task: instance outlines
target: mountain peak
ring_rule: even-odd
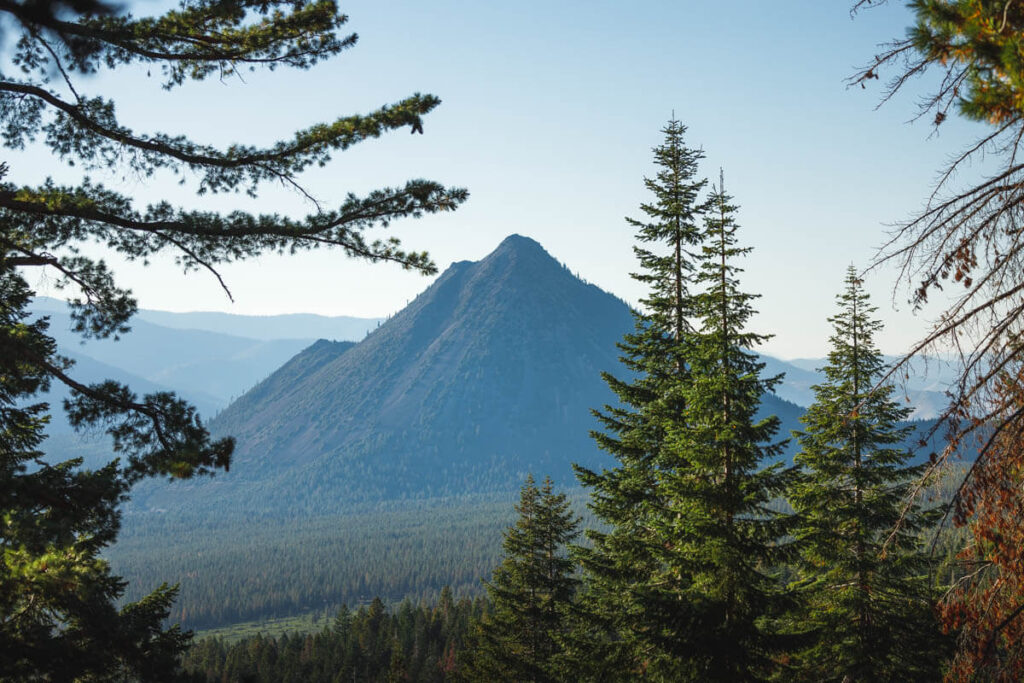
[[[512,286],[516,289],[534,292],[538,289],[561,288],[565,287],[574,288],[580,284],[565,270],[560,262],[545,250],[543,246],[532,238],[514,234],[505,238],[493,251],[480,261],[473,264],[474,279],[488,288],[507,288],[510,282],[520,283]]]
[[[317,471],[315,481],[337,481],[330,496],[364,500],[394,496],[448,495],[458,489],[454,477],[461,477],[480,490],[513,490],[528,470],[551,475],[556,481],[572,483],[571,461],[597,467],[603,457],[587,435],[596,425],[589,410],[614,400],[600,376],[617,365],[616,341],[633,326],[631,312],[622,301],[574,277],[534,239],[512,234],[481,261],[455,263],[418,297],[354,347],[338,353],[320,341],[223,411],[216,419],[215,433],[236,435],[239,481],[271,476],[289,480]],[[351,468],[366,472],[358,487],[349,486]],[[252,493],[239,482],[239,495]]]
[[[552,258],[540,243],[533,239],[519,234],[512,234],[505,238],[492,253],[492,255],[502,253],[525,253],[542,254]]]

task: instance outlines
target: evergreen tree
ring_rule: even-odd
[[[479,622],[478,644],[468,660],[468,677],[473,680],[490,681],[567,681],[575,679],[565,668],[562,658],[565,634],[578,581],[574,575],[575,563],[567,556],[566,546],[578,536],[579,519],[573,514],[565,495],[554,493],[550,478],[546,478],[539,489],[530,475],[521,490],[517,522],[505,532],[503,546],[506,556],[486,588],[494,608]]]
[[[636,230],[640,245],[634,248],[643,270],[632,276],[649,287],[643,310],[634,312],[636,329],[619,344],[629,379],[619,379],[607,372],[602,375],[621,403],[595,412],[605,431],[592,434],[599,446],[617,459],[617,467],[599,472],[576,466],[579,481],[591,489],[590,508],[608,530],[586,532],[594,545],[575,549],[586,571],[586,585],[580,600],[588,615],[575,632],[578,668],[594,667],[594,676],[633,677],[650,657],[643,594],[658,566],[659,540],[651,532],[650,520],[665,507],[657,480],[657,456],[681,412],[680,387],[686,380],[688,370],[682,351],[682,340],[689,329],[694,250],[700,240],[700,218],[706,207],[699,198],[706,181],[698,177],[698,164],[704,153],[684,144],[685,126],[673,119],[662,130],[664,142],[653,150],[657,175],[644,181],[654,199],[640,206],[647,220],[626,219]]]
[[[649,293],[642,301],[646,314],[637,318],[643,331],[660,333],[661,337],[678,342],[688,329],[690,286],[694,269],[692,248],[699,243],[700,218],[707,206],[699,200],[707,181],[698,177],[698,163],[704,156],[702,150],[687,147],[684,141],[686,127],[673,118],[661,131],[665,136],[662,144],[653,149],[655,165],[659,168],[655,178],[644,178],[644,185],[655,201],[642,204],[640,208],[647,220],[626,218],[627,223],[636,229],[636,238],[642,244],[662,245],[665,249],[657,251],[638,245],[633,248],[642,270],[632,275],[633,279],[649,286]],[[658,335],[641,336],[641,338],[626,338],[626,346],[637,345]],[[678,371],[682,368],[681,362],[671,366]],[[679,360],[673,354],[669,354],[673,361]]]
[[[176,627],[162,628],[177,590],[163,586],[141,601],[116,609],[115,602],[125,587],[97,554],[115,538],[119,525],[118,505],[124,498],[130,482],[115,462],[97,470],[83,470],[81,458],[50,466],[39,449],[48,420],[46,403],[32,402],[33,395],[48,388],[53,376],[44,369],[45,364],[63,368],[69,363],[58,356],[45,319],[31,320],[26,310],[32,294],[20,276],[0,261],[0,499],[3,524],[0,539],[0,671],[6,680],[36,680],[44,671],[46,680],[79,680],[93,675],[129,671],[145,680],[163,680],[175,674],[177,657],[189,638]]]
[[[162,626],[175,591],[164,586],[138,603],[116,608],[125,587],[99,555],[117,536],[121,504],[133,484],[146,477],[186,478],[228,468],[233,448],[232,439],[212,440],[193,407],[168,392],[140,397],[115,381],[88,385],[78,382],[70,362],[59,356],[43,320],[30,323],[26,310],[33,292],[28,283],[53,274],[54,285],[77,292],[71,303],[75,330],[87,337],[107,337],[126,332],[137,304],[128,290],[118,287],[106,263],[84,253],[98,246],[143,263],[159,254],[173,255],[184,271],[207,270],[218,279],[218,264],[265,254],[327,247],[373,262],[388,261],[428,274],[436,270],[426,253],[405,251],[396,239],[371,237],[394,220],[455,209],[466,198],[465,191],[422,180],[342,198],[333,207],[314,202],[305,219],[237,210],[226,214],[175,207],[163,200],[142,209],[123,193],[82,176],[78,183],[28,185],[6,164],[0,164],[0,559],[0,671],[13,678],[61,680],[121,677],[156,680],[174,675],[174,659],[189,638],[177,629]],[[0,74],[0,142],[14,150],[35,142],[58,162],[111,177],[156,178],[165,170],[196,181],[196,193],[237,192],[253,196],[268,181],[304,192],[298,175],[358,143],[404,127],[422,133],[422,118],[440,103],[436,96],[416,94],[364,115],[344,116],[313,126],[267,147],[236,144],[221,150],[178,133],[136,132],[119,122],[113,101],[87,91],[101,82],[92,75],[131,64],[146,65],[165,89],[258,66],[307,68],[352,46],[357,37],[341,33],[347,19],[332,0],[283,1],[201,0],[155,16],[138,18],[103,0],[68,3],[44,0],[0,5],[13,74]],[[64,384],[72,394],[65,407],[73,427],[107,430],[119,459],[96,471],[83,469],[79,458],[57,463],[40,449],[50,407],[34,398],[52,383]]]
[[[815,387],[815,401],[802,419],[807,430],[797,435],[802,449],[795,459],[804,470],[787,495],[800,520],[795,533],[800,549],[800,589],[804,599],[796,622],[811,634],[811,642],[793,661],[802,676],[813,681],[937,680],[947,640],[941,635],[934,611],[937,596],[928,581],[929,556],[922,546],[921,533],[934,519],[934,511],[926,512],[916,503],[906,508],[906,500],[925,466],[908,464],[912,453],[902,446],[914,429],[900,424],[911,412],[892,398],[894,386],[878,384],[886,369],[873,338],[882,327],[853,267],[848,268],[844,291],[837,297],[841,311],[829,319],[834,329],[823,382]]]
[[[736,246],[735,208],[721,184],[713,191],[705,221],[697,282],[703,290],[693,298],[695,330],[685,337],[685,355],[689,368],[688,381],[681,387],[682,417],[668,434],[668,444],[658,455],[658,477],[663,501],[661,514],[649,521],[656,536],[659,566],[649,589],[647,615],[654,644],[675,667],[658,673],[662,680],[738,681],[768,678],[781,645],[771,628],[771,620],[784,606],[784,596],[773,570],[787,560],[788,548],[781,543],[791,520],[769,505],[783,491],[793,471],[771,461],[781,454],[784,442],[773,441],[779,422],[776,416],[757,418],[762,395],[779,380],[759,376],[764,365],[751,350],[767,337],[745,330],[754,311],[750,302],[757,296],[739,291],[737,259],[751,250]]]

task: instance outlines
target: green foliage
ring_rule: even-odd
[[[647,615],[657,635],[656,644],[679,668],[681,676],[704,681],[762,680],[771,672],[774,657],[784,647],[773,632],[770,618],[780,613],[786,599],[772,570],[787,559],[788,547],[780,541],[787,533],[790,519],[770,504],[783,491],[792,471],[772,463],[785,444],[773,440],[779,425],[777,417],[756,417],[762,394],[770,390],[777,378],[760,378],[763,362],[750,350],[766,337],[744,330],[753,312],[751,295],[739,291],[737,259],[751,250],[736,246],[734,207],[720,184],[710,195],[696,282],[703,289],[691,299],[696,329],[684,337],[689,378],[679,389],[683,407],[680,421],[669,431],[667,447],[658,454],[658,488],[662,493],[664,512],[650,522],[659,540],[659,567],[649,592]]]
[[[158,680],[174,676],[176,657],[190,638],[176,627],[161,627],[177,590],[166,586],[119,610],[114,606],[126,588],[98,555],[118,535],[119,507],[133,484],[151,476],[184,479],[228,469],[235,442],[231,438],[212,439],[192,406],[168,392],[140,396],[118,382],[76,382],[71,362],[57,354],[45,320],[27,321],[32,268],[56,274],[56,286],[78,292],[70,307],[76,333],[100,339],[125,332],[137,304],[102,261],[82,255],[82,246],[98,246],[141,261],[163,252],[172,253],[184,271],[206,269],[217,277],[217,265],[266,253],[329,247],[373,262],[388,261],[429,274],[436,270],[426,253],[404,251],[396,239],[368,238],[367,229],[386,227],[392,220],[455,209],[468,194],[424,179],[343,199],[334,209],[317,205],[305,220],[235,211],[224,215],[174,207],[163,201],[138,209],[128,196],[84,178],[75,185],[60,185],[49,179],[35,187],[5,180],[11,169],[0,164],[0,497],[0,590],[0,670],[12,677],[103,680],[111,676]],[[159,16],[140,19],[102,2],[0,3],[14,74],[0,74],[0,137],[8,149],[35,143],[69,166],[148,178],[161,170],[198,178],[197,193],[240,191],[254,196],[260,183],[280,182],[303,193],[295,175],[362,141],[405,126],[422,133],[422,118],[440,103],[435,96],[418,94],[365,115],[341,117],[264,148],[236,144],[225,151],[193,142],[185,135],[134,132],[118,122],[113,101],[78,90],[93,73],[134,63],[156,66],[168,88],[248,66],[306,68],[354,44],[355,37],[338,34],[346,20],[332,0],[254,3],[232,0],[188,2]],[[106,431],[119,458],[98,470],[83,469],[80,457],[57,463],[39,451],[50,407],[37,399],[54,382],[71,391],[64,405],[72,427]]]
[[[775,380],[759,378],[763,365],[750,350],[764,337],[744,331],[754,297],[737,290],[735,259],[749,251],[735,247],[733,209],[721,186],[705,200],[698,199],[705,182],[695,180],[700,153],[683,146],[684,127],[672,120],[664,130],[665,143],[654,151],[660,174],[647,182],[657,201],[641,208],[656,221],[650,225],[634,221],[642,243],[659,243],[666,255],[637,249],[645,273],[636,277],[651,286],[646,313],[637,313],[637,330],[622,343],[625,364],[636,376],[630,383],[605,376],[623,404],[598,414],[607,432],[594,435],[600,446],[617,457],[619,467],[599,473],[578,467],[581,482],[592,489],[592,510],[611,530],[588,533],[595,547],[578,551],[587,576],[580,607],[589,614],[576,633],[577,665],[590,668],[590,676],[626,680],[642,675],[658,680],[741,680],[767,676],[779,644],[769,631],[768,617],[779,612],[783,603],[777,581],[770,571],[787,557],[778,541],[786,534],[787,520],[770,502],[782,491],[789,472],[769,463],[780,456],[786,444],[771,442],[780,422],[776,417],[758,418],[762,394],[771,390]]]
[[[698,178],[698,163],[704,156],[702,150],[687,147],[684,140],[686,127],[676,120],[670,120],[663,130],[664,142],[653,150],[655,164],[659,170],[654,178],[644,178],[644,184],[655,200],[640,206],[648,220],[626,219],[628,224],[636,228],[636,238],[641,245],[650,244],[667,248],[667,253],[652,250],[640,245],[633,247],[642,269],[632,278],[649,286],[649,293],[641,302],[647,311],[646,322],[677,341],[687,329],[689,287],[693,269],[691,248],[700,242],[700,218],[707,207],[700,203],[699,195],[708,181]]]
[[[917,0],[909,4],[917,19],[908,32],[907,39],[921,59],[922,64],[940,65],[949,70],[958,90],[950,96],[943,89],[939,112],[944,115],[949,104],[954,102],[962,115],[970,119],[1001,126],[1018,122],[1022,107],[1020,94],[1024,88],[1024,36],[1020,30],[1024,23],[1024,10],[1001,0]]]
[[[178,654],[189,638],[176,627],[162,628],[177,590],[164,585],[139,601],[117,609],[114,604],[124,591],[124,583],[111,573],[108,564],[97,555],[117,534],[120,519],[117,509],[133,478],[132,467],[121,469],[116,462],[97,470],[82,469],[80,459],[50,465],[38,449],[48,420],[46,403],[31,403],[32,397],[52,382],[52,368],[64,368],[69,363],[57,356],[44,319],[31,321],[26,310],[31,293],[20,276],[0,259],[0,552],[0,670],[10,679],[105,680],[108,676],[132,675],[159,681],[174,674]],[[162,466],[155,457],[148,466]]]
[[[907,503],[926,465],[909,465],[911,454],[902,444],[910,428],[898,425],[911,412],[893,399],[894,386],[879,383],[887,369],[873,337],[882,328],[852,266],[847,273],[844,291],[837,297],[841,311],[829,319],[834,328],[825,373],[826,381],[814,387],[816,400],[803,419],[805,430],[797,435],[802,450],[795,458],[804,470],[787,495],[800,520],[794,533],[800,549],[799,578],[796,585],[802,596],[801,606],[793,621],[809,636],[809,644],[792,658],[795,671],[806,680],[864,681],[937,679],[949,641],[941,635],[934,609],[938,596],[934,588],[933,563],[922,541],[922,533],[934,524],[937,507],[925,512],[917,502]]]
[[[622,381],[608,373],[602,375],[619,400],[619,405],[605,407],[603,412],[594,411],[605,431],[591,433],[600,448],[617,458],[617,466],[598,472],[576,464],[579,481],[591,490],[591,510],[607,529],[586,531],[594,547],[576,549],[587,577],[580,603],[589,615],[576,634],[577,667],[627,679],[649,663],[655,635],[646,613],[646,593],[659,566],[660,540],[650,524],[664,509],[665,499],[658,485],[659,456],[682,411],[681,388],[687,380],[687,368],[680,339],[688,329],[687,316],[691,311],[690,289],[693,271],[691,250],[700,242],[699,218],[704,209],[697,196],[706,181],[697,178],[697,165],[703,154],[684,145],[685,126],[672,119],[663,130],[664,143],[654,149],[657,177],[644,180],[655,199],[641,207],[650,222],[631,220],[630,224],[638,228],[638,240],[646,246],[635,248],[645,270],[632,276],[649,286],[648,313],[634,312],[635,332],[626,335],[619,347],[630,378]]]
[[[1014,549],[1019,548],[1020,489],[1017,482],[1019,443],[1014,440],[1024,425],[1019,397],[1024,311],[1020,276],[1024,255],[1018,235],[1018,210],[1024,199],[1024,166],[1020,163],[1024,124],[1024,8],[1020,3],[1000,0],[915,0],[907,3],[913,18],[905,38],[893,41],[857,78],[863,82],[895,67],[886,99],[929,70],[933,72],[927,97],[920,98],[921,114],[932,113],[937,128],[953,112],[982,125],[976,141],[951,156],[922,209],[901,225],[876,262],[894,259],[919,308],[937,297],[940,309],[930,316],[936,323],[913,349],[944,348],[956,350],[960,363],[943,416],[949,443],[936,462],[943,466],[959,452],[977,450],[976,465],[969,468],[954,498],[955,522],[965,523],[975,515],[982,523],[970,522],[972,539],[964,549],[964,581],[956,583],[942,606],[944,626],[959,630],[958,653],[947,676],[949,680],[1017,680],[1024,671],[1024,660],[1013,648],[1022,638],[1020,587],[1024,572]],[[982,175],[970,174],[965,184],[958,171],[983,158]],[[997,654],[996,642],[1011,644]],[[869,5],[882,0],[859,0],[858,5]]]
[[[164,580],[180,583],[180,592],[170,617],[189,629],[209,629],[252,620],[279,618],[346,604],[363,604],[376,595],[393,604],[405,598],[434,601],[445,584],[461,595],[483,594],[482,581],[502,559],[501,531],[513,522],[511,494],[486,498],[384,503],[347,509],[344,513],[287,517],[234,515],[201,511],[194,514],[152,513],[127,516],[117,543],[105,552],[115,572],[130,582],[126,595],[133,599]],[[584,506],[577,494],[576,507]]]
[[[573,513],[565,494],[554,494],[552,481],[547,477],[539,490],[530,474],[521,490],[520,502],[515,506],[520,518],[504,534],[503,548],[506,556],[486,586],[493,608],[480,622],[478,636],[469,663],[469,678],[482,681],[549,681],[572,680],[563,658],[565,637],[578,581],[574,574],[575,563],[565,553],[566,545],[577,537],[579,520]]]
[[[333,610],[326,608],[322,610],[313,611],[293,616],[260,619],[240,622],[226,626],[203,630],[194,631],[194,637],[197,641],[204,639],[219,639],[227,643],[234,643],[240,640],[258,635],[269,636],[277,636],[293,633],[310,633],[320,629],[325,619],[329,620]]]
[[[230,644],[219,638],[201,639],[184,658],[184,665],[197,681],[214,683],[252,681],[264,682],[327,683],[355,681],[387,681],[436,682],[458,680],[459,672],[458,658],[463,651],[474,620],[479,619],[488,607],[484,600],[454,599],[450,589],[445,589],[434,605],[422,603],[415,606],[407,599],[388,611],[379,597],[355,610],[343,606],[330,626],[310,634],[288,634],[275,638],[257,635]]]

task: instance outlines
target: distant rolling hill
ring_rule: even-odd
[[[164,328],[188,330],[199,330],[232,336],[266,341],[292,339],[304,340],[327,339],[353,341],[361,339],[383,322],[383,318],[364,318],[348,316],[327,316],[304,313],[276,315],[246,315],[217,312],[175,312],[140,309],[133,320],[147,322]],[[63,301],[48,297],[37,297],[33,303],[33,311],[67,313],[67,304]]]
[[[948,360],[934,357],[923,357],[912,360],[906,372],[900,373],[892,380],[896,390],[893,396],[912,409],[910,419],[927,421],[936,419],[947,407],[950,401],[945,391],[954,383],[957,376],[955,364]],[[826,358],[807,358],[782,361],[765,357],[769,364],[768,370],[774,373],[785,372],[785,377],[775,391],[779,396],[805,407],[813,403],[814,395],[811,386],[822,381],[823,375],[817,371],[828,363]],[[885,356],[886,363],[894,363],[900,359],[894,356]]]
[[[62,303],[47,299],[40,305],[38,299],[33,311],[50,317],[50,329],[62,353],[115,369],[109,378],[116,379],[122,375],[139,377],[166,390],[170,388],[197,405],[204,417],[210,417],[311,343],[314,339],[284,339],[270,340],[254,339],[196,329],[176,329],[153,324],[136,318],[131,321],[131,331],[119,339],[85,340],[72,331],[71,319]],[[100,381],[97,376],[88,381]],[[140,384],[139,393],[144,393]]]
[[[210,418],[309,345],[314,340],[296,336],[311,331],[330,333],[334,339],[360,338],[377,323],[377,319],[331,318],[310,315],[284,316],[236,316],[229,314],[187,314],[142,310],[131,322],[131,331],[118,339],[84,340],[73,331],[67,304],[59,300],[41,297],[33,301],[32,312],[50,319],[50,332],[58,343],[60,353],[76,361],[69,374],[85,384],[111,379],[127,385],[140,396],[157,391],[172,391],[194,404],[204,419]],[[53,409],[44,449],[58,459],[84,455],[89,465],[112,458],[109,440],[97,428],[83,435],[74,435],[60,407],[68,391],[56,382],[53,389],[37,399],[49,402]],[[259,334],[281,334],[281,339],[248,338],[236,334],[243,331]],[[228,334],[208,329],[192,329],[193,324],[197,328],[205,326],[234,333]],[[151,320],[161,320],[171,326],[155,325]],[[353,341],[341,341],[341,345],[352,345]]]
[[[576,278],[532,239],[512,235],[483,261],[455,263],[410,305],[352,348],[321,341],[311,346],[225,409],[211,424],[215,433],[235,435],[238,445],[233,471],[212,481],[188,485],[190,495],[158,497],[150,502],[164,509],[178,505],[229,504],[241,506],[307,507],[318,510],[353,502],[433,497],[515,489],[527,472],[551,476],[563,485],[573,485],[572,462],[598,467],[612,462],[594,446],[588,432],[598,426],[590,411],[615,400],[600,377],[602,370],[623,374],[616,344],[634,325],[628,305],[615,297]],[[763,411],[781,416],[783,437],[796,427],[801,407],[767,394]]]
[[[277,315],[257,316],[210,312],[181,313],[149,310],[143,310],[138,313],[138,319],[168,328],[202,330],[266,341],[292,339],[310,340],[319,338],[351,341],[361,339],[383,322],[382,318],[362,318],[347,316],[324,316],[304,313]]]

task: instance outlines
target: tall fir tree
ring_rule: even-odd
[[[605,431],[592,433],[599,446],[617,459],[616,467],[598,472],[576,466],[579,481],[591,489],[591,509],[607,530],[587,531],[593,546],[575,549],[588,577],[580,600],[588,615],[576,631],[579,668],[592,667],[596,676],[630,678],[638,674],[650,657],[643,595],[658,566],[658,539],[652,535],[649,520],[660,513],[663,503],[657,482],[656,461],[667,434],[679,418],[682,406],[679,394],[688,372],[680,343],[689,329],[694,251],[700,241],[700,219],[706,207],[699,196],[707,182],[698,175],[702,151],[688,147],[684,140],[686,127],[673,118],[662,130],[665,139],[653,151],[657,174],[644,180],[653,200],[640,206],[646,220],[626,219],[637,231],[635,252],[643,270],[632,277],[650,287],[641,311],[634,312],[636,329],[619,344],[629,377],[623,380],[605,372],[603,377],[620,402],[595,412]]]
[[[697,282],[703,290],[693,298],[695,329],[686,336],[684,350],[689,369],[688,381],[681,387],[682,413],[657,459],[658,484],[663,493],[661,513],[649,521],[658,542],[658,568],[648,592],[646,617],[658,648],[676,669],[661,671],[661,680],[737,681],[769,678],[782,645],[772,629],[772,617],[782,612],[786,599],[774,570],[787,560],[790,548],[780,540],[787,535],[791,519],[770,505],[785,489],[793,470],[776,461],[786,443],[774,440],[780,423],[776,416],[758,418],[761,398],[780,378],[761,378],[764,363],[750,350],[768,337],[745,330],[755,312],[751,303],[757,296],[739,291],[737,259],[751,250],[737,246],[735,209],[721,182],[711,195],[705,222]]]
[[[531,681],[536,683],[574,680],[564,661],[565,639],[578,580],[575,574],[575,562],[568,557],[567,546],[578,536],[579,519],[572,511],[565,494],[555,493],[550,478],[546,478],[539,489],[530,474],[521,490],[520,503],[515,507],[520,517],[505,533],[503,546],[506,556],[486,588],[494,608],[480,620],[476,646],[467,662],[466,679],[483,681]]]
[[[885,362],[873,339],[882,327],[852,265],[846,275],[844,291],[837,297],[840,311],[829,319],[834,329],[823,382],[814,387],[815,401],[801,420],[807,429],[797,435],[801,449],[795,460],[804,470],[787,495],[799,519],[795,534],[800,550],[798,587],[803,598],[796,622],[810,635],[809,644],[793,658],[793,678],[823,681],[937,680],[947,641],[941,634],[934,610],[937,596],[928,577],[930,556],[922,546],[922,530],[934,521],[934,512],[905,502],[925,466],[910,464],[911,453],[902,445],[910,436],[914,427],[900,425],[911,412],[893,399],[894,386],[879,383],[885,372]]]
[[[702,150],[687,147],[684,138],[687,128],[673,118],[661,131],[665,137],[662,145],[653,149],[655,165],[659,168],[655,178],[644,178],[645,188],[653,195],[654,201],[642,204],[640,208],[647,220],[626,218],[627,223],[636,229],[636,238],[642,244],[633,247],[642,270],[632,275],[633,279],[649,286],[649,294],[641,301],[647,313],[637,322],[643,322],[642,330],[658,332],[661,339],[679,341],[688,329],[690,287],[694,270],[692,249],[700,243],[700,219],[707,207],[700,200],[700,194],[708,182],[698,177],[699,163],[704,157]],[[649,335],[641,339],[626,338],[626,346],[653,338]],[[663,245],[663,250],[652,250],[643,245]],[[676,363],[669,366],[678,371],[682,364]]]

